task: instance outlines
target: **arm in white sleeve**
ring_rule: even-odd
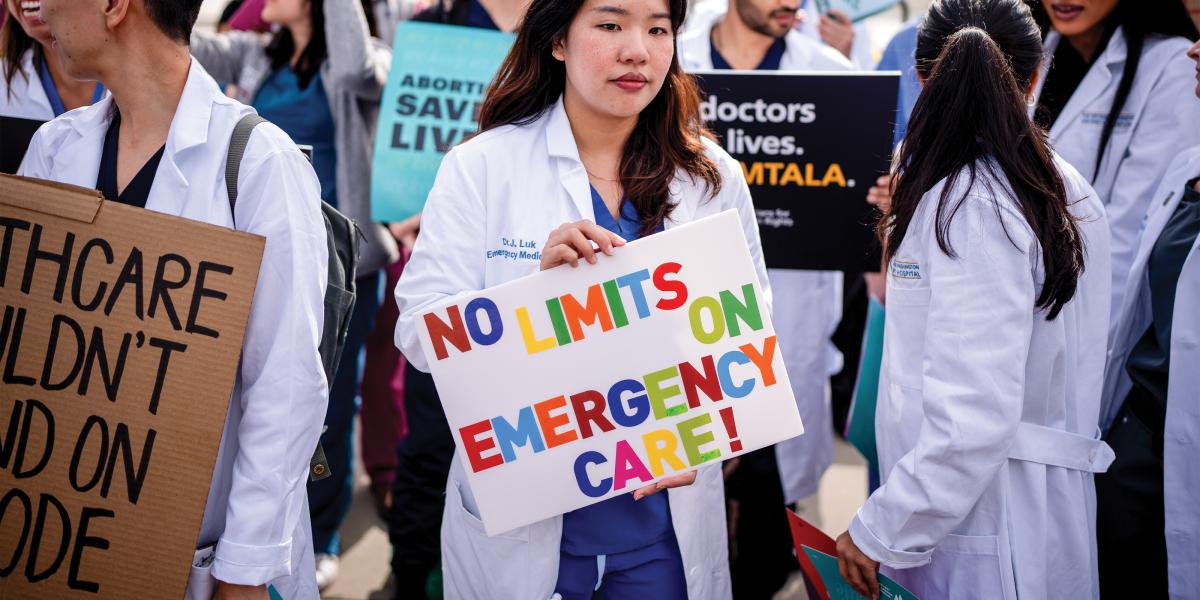
[[[462,157],[460,148],[453,149],[444,157],[422,213],[420,232],[412,254],[395,290],[395,296],[400,315],[396,326],[395,343],[410,363],[419,370],[429,372],[429,364],[421,346],[418,327],[422,327],[421,318],[428,308],[446,301],[484,288],[486,209],[484,198]]]
[[[1034,318],[1035,291],[1032,272],[1038,259],[1037,245],[1021,216],[1006,207],[997,212],[993,198],[968,196],[950,224],[948,236],[957,258],[946,257],[932,239],[925,242],[931,249],[921,269],[929,274],[931,294],[925,337],[921,390],[905,390],[921,398],[924,414],[915,447],[892,468],[885,484],[874,493],[860,509],[849,530],[855,544],[871,558],[896,569],[928,564],[933,548],[966,518],[1005,462],[1022,413],[1026,366]]]
[[[260,585],[291,573],[292,536],[300,519],[310,518],[303,509],[309,463],[319,439],[327,405],[328,387],[318,348],[322,333],[324,294],[327,282],[327,240],[320,208],[320,187],[312,167],[295,147],[255,153],[253,145],[265,135],[284,136],[273,125],[263,124],[253,134],[240,177],[236,218],[237,228],[267,238],[244,341],[238,379],[242,417],[236,433],[238,440],[224,530],[219,539],[211,574],[220,581],[245,585]]]
[[[730,197],[729,207],[737,210],[763,294],[763,302],[770,312],[773,299],[771,286],[768,279],[757,217],[751,194],[742,169],[738,162],[722,151],[719,163],[724,186],[723,193]]]

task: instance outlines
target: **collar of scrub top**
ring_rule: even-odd
[[[546,120],[545,129],[548,156],[556,160],[559,180],[570,197],[581,219],[596,220],[592,202],[591,185],[580,157],[561,94],[558,99],[539,120]],[[680,202],[681,179],[678,173],[669,186],[669,195],[674,201],[674,208],[664,225],[668,227],[690,221],[692,217],[692,209],[688,202]]]
[[[47,63],[44,59],[37,61],[37,68],[42,86],[50,103],[53,112],[56,117],[61,115],[66,112],[65,106],[58,92],[48,67]],[[100,82],[96,82],[94,93],[91,103],[94,104],[102,99],[105,93],[105,88]]]

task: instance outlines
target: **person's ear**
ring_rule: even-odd
[[[130,7],[130,3],[136,0],[106,0],[104,13],[105,17],[105,22],[108,30],[113,30],[126,20]]]
[[[552,56],[557,60],[561,62],[565,62],[565,37],[558,37],[552,44]]]

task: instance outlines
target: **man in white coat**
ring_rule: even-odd
[[[188,590],[188,599],[268,599],[269,587],[288,599],[317,599],[305,482],[326,409],[327,384],[319,352],[326,278],[327,250],[316,175],[292,141],[274,125],[256,127],[245,150],[238,179],[237,229],[265,237],[266,245],[246,331],[239,368],[212,479]],[[142,206],[150,210],[227,227],[234,225],[224,179],[226,154],[234,125],[253,109],[226,98],[212,78],[188,55],[188,40],[201,0],[44,0],[41,9],[55,39],[55,48],[71,77],[101,81],[113,95],[93,106],[73,111],[43,126],[34,138],[21,169],[22,175],[105,189],[110,199]]]
[[[781,506],[815,494],[821,477],[833,460],[829,377],[841,369],[841,356],[830,340],[841,318],[842,274],[836,271],[767,270],[775,296],[773,317],[793,390],[805,426],[805,434],[776,445],[773,450],[768,448],[743,458],[730,480],[730,497],[739,501],[736,536],[746,543],[738,544],[732,565],[735,597],[769,597],[768,588],[779,588],[796,565]],[[692,18],[678,42],[679,59],[686,72],[719,69],[774,70],[819,70],[842,71],[853,69],[851,63],[834,49],[798,32],[794,27],[799,2],[795,0],[728,0],[727,12],[707,11]],[[774,485],[777,476],[782,492]]]

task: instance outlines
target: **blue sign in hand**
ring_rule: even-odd
[[[850,584],[841,576],[838,566],[837,558],[828,554],[813,549],[807,546],[801,546],[808,557],[817,570],[827,591],[829,600],[866,600],[864,596],[856,592]],[[880,573],[878,577],[880,588],[880,599],[885,600],[918,600],[917,596],[893,580]]]
[[[487,88],[513,43],[514,35],[489,30],[438,24],[408,22],[398,25],[393,48],[393,63],[382,101],[374,151],[371,187],[373,221],[398,222],[421,211],[444,154],[477,130],[478,109]]]

